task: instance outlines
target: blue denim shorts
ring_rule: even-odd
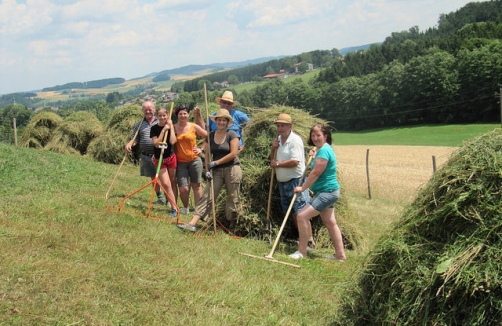
[[[292,199],[294,195],[294,188],[299,185],[300,178],[295,178],[285,182],[278,182],[278,186],[280,194],[281,200],[281,206],[285,214],[287,212]],[[306,200],[305,193],[298,193],[296,197],[295,203],[293,205],[291,212],[297,213],[305,206],[307,202]]]
[[[328,208],[333,208],[335,203],[339,199],[340,195],[340,189],[338,189],[332,192],[322,192],[314,194],[313,198],[311,202],[311,206],[316,210],[320,212]]]

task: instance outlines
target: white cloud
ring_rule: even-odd
[[[247,60],[259,57],[294,54],[319,49],[341,48],[382,41],[393,32],[405,30],[417,25],[423,30],[436,24],[440,14],[454,11],[467,4],[468,0],[341,0],[218,0],[38,0],[28,0],[24,3],[13,0],[0,0],[0,94],[36,89],[71,82],[114,77],[135,78],[156,71],[180,67],[185,65]]]

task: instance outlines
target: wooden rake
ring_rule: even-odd
[[[273,255],[279,242],[284,228],[297,196],[296,192],[293,196],[278,233],[275,240],[271,250],[269,254],[264,256],[259,256],[243,253],[239,253],[249,257],[256,258],[268,261],[282,264],[293,267],[300,268],[300,266],[295,264],[285,262],[277,260],[273,257]],[[303,181],[308,166],[309,166],[312,159],[311,155],[305,167],[305,170],[301,178]]]
[[[129,153],[126,152],[113,179],[105,195],[105,199],[108,199],[109,194],[120,171]],[[136,131],[132,140],[133,140],[133,144],[134,143],[141,128],[141,126],[144,120],[144,118],[139,122],[138,127],[138,128]]]

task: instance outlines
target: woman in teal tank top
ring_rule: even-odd
[[[300,186],[295,188],[295,193],[300,193],[310,188],[314,194],[312,201],[304,206],[297,216],[299,239],[298,250],[289,256],[294,259],[299,259],[307,257],[307,244],[309,235],[310,221],[315,216],[320,215],[323,223],[327,227],[331,239],[335,249],[335,253],[325,258],[337,260],[342,262],[346,260],[341,232],[336,222],[334,205],[340,195],[340,186],[337,179],[337,165],[336,156],[331,146],[331,131],[324,124],[315,124],[310,130],[310,135],[308,144],[316,148],[314,157],[311,164],[312,169],[306,181]]]

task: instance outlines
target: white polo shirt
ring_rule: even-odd
[[[290,180],[294,178],[298,178],[302,176],[305,169],[305,157],[304,146],[303,141],[299,135],[292,131],[283,145],[282,143],[281,136],[279,136],[279,146],[277,150],[276,159],[279,161],[295,160],[300,163],[294,168],[289,168],[277,167],[275,171],[278,182],[285,182]]]

